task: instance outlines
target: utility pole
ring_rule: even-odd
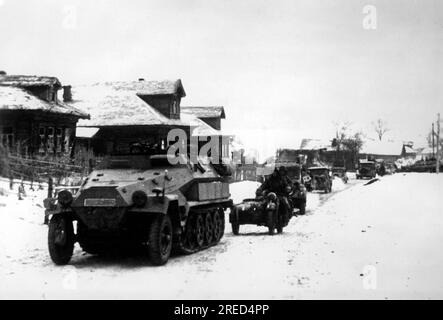
[[[434,123],[432,123],[432,134],[431,132],[432,138],[432,159],[435,159],[435,136]]]
[[[437,160],[436,169],[436,173],[439,174],[440,170],[440,135],[440,113],[438,113],[437,130]]]

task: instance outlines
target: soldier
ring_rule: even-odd
[[[292,182],[288,176],[287,170],[285,166],[281,166],[279,169],[279,174],[281,179],[283,183],[284,192],[283,194],[279,196],[280,200],[280,211],[282,215],[285,219],[285,223],[286,225],[289,221],[290,217],[292,213],[291,206],[289,200],[289,196],[294,187],[292,183]]]
[[[288,196],[288,191],[287,187],[290,186],[287,181],[289,180],[286,176],[286,168],[282,170],[277,168],[275,168],[274,172],[268,177],[257,190],[256,193],[257,196],[261,196],[270,192],[275,192],[279,196]]]
[[[256,194],[257,196],[261,196],[270,192],[274,192],[278,196],[280,212],[284,218],[285,216],[286,222],[289,218],[290,210],[289,200],[288,202],[288,196],[292,189],[292,184],[290,180],[287,176],[287,169],[283,166],[278,169],[276,168],[270,177],[257,189]]]

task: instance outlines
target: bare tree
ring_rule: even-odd
[[[379,119],[375,122],[373,122],[373,127],[378,136],[379,140],[382,141],[384,135],[390,130],[387,126],[387,123],[381,119]]]

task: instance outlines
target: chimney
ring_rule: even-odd
[[[69,85],[65,86],[63,86],[63,100],[64,102],[68,102],[72,101],[72,97],[71,88],[73,88]]]

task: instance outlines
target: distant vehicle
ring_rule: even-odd
[[[276,229],[277,233],[283,233],[283,228],[287,226],[292,216],[298,213],[300,209],[290,209],[289,216],[284,216],[280,210],[278,198],[276,194],[271,192],[264,196],[251,199],[246,199],[240,204],[234,206],[229,216],[229,220],[231,224],[233,235],[239,235],[240,225],[249,224],[268,227],[268,231],[269,235],[273,235]]]
[[[376,165],[375,161],[360,160],[356,176],[357,179],[370,178],[372,179],[376,177]]]
[[[327,167],[312,167],[308,168],[308,173],[311,179],[310,180],[307,185],[308,192],[309,191],[324,191],[325,193],[329,193],[332,191],[332,187],[331,174],[330,169]]]
[[[341,178],[345,184],[347,183],[349,179],[347,175],[347,172],[345,167],[333,167],[331,170],[333,176],[339,178]]]
[[[62,265],[69,263],[73,253],[74,243],[78,242],[83,250],[92,254],[107,253],[116,247],[123,248],[141,246],[145,247],[152,263],[159,266],[168,262],[172,249],[187,254],[201,250],[217,244],[224,234],[224,209],[232,207],[227,180],[210,164],[197,163],[172,165],[166,155],[127,155],[111,157],[103,161],[99,167],[91,173],[75,195],[67,190],[60,191],[57,198],[49,198],[44,201],[47,215],[51,217],[49,224],[48,243],[50,257],[55,264]],[[73,225],[73,221],[77,222],[76,234]]]

